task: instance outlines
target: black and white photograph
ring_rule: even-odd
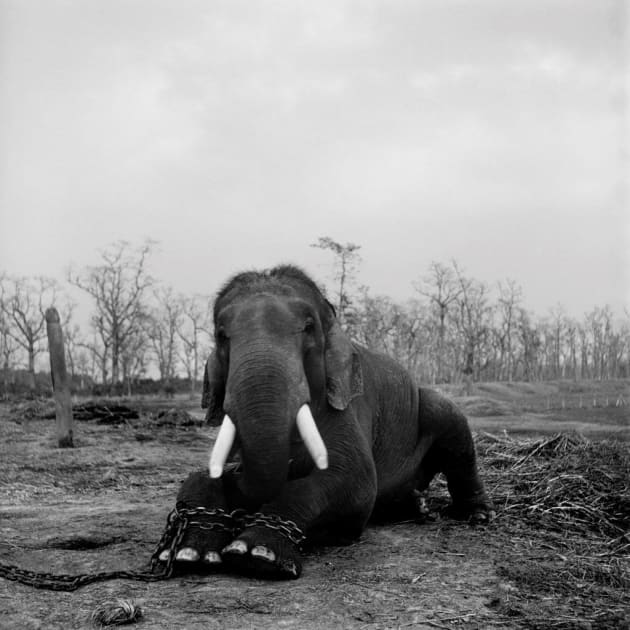
[[[140,630],[331,630],[630,630],[630,1],[614,0],[0,0],[0,628],[8,630],[84,630],[123,626]]]

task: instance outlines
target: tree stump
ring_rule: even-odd
[[[58,444],[60,448],[73,447],[73,421],[71,397],[65,361],[65,354],[63,338],[59,315],[55,308],[51,307],[45,312],[51,369],[51,374],[56,410],[56,425]]]

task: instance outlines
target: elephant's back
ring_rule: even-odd
[[[417,448],[419,441],[418,419],[419,401],[419,389],[411,375],[399,363],[387,356],[364,348],[359,348],[364,380],[364,396],[369,399],[369,405],[373,409],[372,448],[377,474],[379,496],[388,495],[409,482],[414,477],[417,466]]]

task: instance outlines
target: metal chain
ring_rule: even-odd
[[[278,515],[258,513],[251,515],[244,515],[242,519],[245,527],[262,526],[277,531],[297,546],[301,546],[306,539],[304,532],[300,529],[294,521],[282,519]]]
[[[292,521],[283,519],[276,515],[257,513],[250,515],[240,509],[228,512],[220,508],[209,509],[201,507],[195,508],[176,508],[168,514],[165,529],[151,557],[149,571],[143,570],[134,571],[122,570],[73,575],[44,573],[21,569],[14,565],[0,564],[0,577],[37,588],[58,591],[72,591],[91,583],[116,579],[126,579],[138,581],[151,582],[169,579],[173,573],[176,553],[188,528],[193,526],[205,530],[214,530],[236,535],[246,527],[261,526],[277,531],[299,547],[306,538],[302,530]],[[161,563],[159,556],[164,550],[168,550],[168,557],[160,571],[155,571]]]
[[[128,579],[138,581],[151,582],[165,580],[173,575],[175,552],[181,542],[188,525],[187,515],[174,510],[168,516],[165,530],[151,557],[150,571],[140,570],[135,571],[121,570],[82,574],[75,575],[44,573],[22,569],[14,565],[0,564],[0,577],[37,588],[58,591],[74,591],[81,587],[91,583],[116,579]],[[164,549],[169,549],[169,557],[161,571],[156,571],[159,555]]]
[[[227,512],[220,508],[212,508],[196,507],[194,508],[177,508],[175,511],[179,517],[188,519],[188,527],[196,527],[202,530],[211,531],[209,530],[221,531],[233,535],[239,533],[242,528],[240,525],[240,516],[245,512],[242,510],[235,510],[231,512]],[[197,520],[191,520],[197,517]]]

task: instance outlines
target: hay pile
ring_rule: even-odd
[[[170,409],[158,411],[154,414],[151,414],[151,424],[155,426],[178,427],[187,427],[202,426],[204,422],[203,420],[197,420],[190,415],[185,409],[171,408]]]
[[[477,441],[477,447],[485,468],[484,477],[493,489],[492,494],[502,512],[512,512],[536,526],[563,532],[568,530],[582,534],[592,532],[611,539],[622,537],[630,532],[630,451],[626,445],[609,441],[591,442],[578,435],[559,434],[547,439],[517,441],[509,438],[482,434]],[[620,541],[621,546],[630,552],[630,541]]]
[[[627,627],[630,599],[627,594],[630,589],[630,446],[625,443],[610,441],[591,442],[578,435],[559,434],[549,438],[520,440],[483,433],[476,436],[480,468],[489,493],[495,502],[500,524],[509,534],[512,543],[504,561],[498,565],[499,574],[508,579],[525,594],[520,602],[512,601],[505,614],[524,617],[531,628],[575,628],[578,621],[591,628]],[[568,610],[563,610],[559,602],[570,603]],[[544,605],[550,598],[555,604]]]
[[[16,422],[22,422],[42,418],[48,416],[55,418],[55,404],[53,400],[49,399],[34,399],[16,403],[10,407],[10,417]]]

